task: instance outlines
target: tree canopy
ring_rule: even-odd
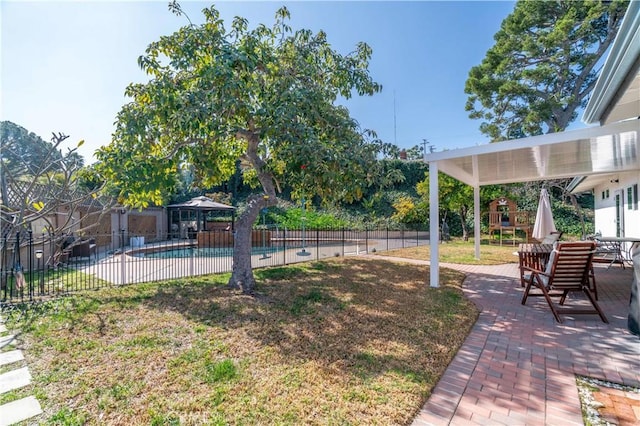
[[[380,146],[373,133],[362,130],[345,107],[336,103],[341,98],[349,99],[352,95],[371,95],[381,90],[381,86],[370,78],[368,67],[372,52],[367,44],[359,43],[351,53],[343,55],[332,49],[324,32],[313,33],[308,30],[293,31],[288,24],[291,15],[285,7],[278,9],[273,27],[261,24],[251,29],[246,19],[236,16],[228,30],[214,7],[203,9],[204,23],[197,25],[191,23],[149,45],[138,64],[151,78],[146,84],[130,84],[125,93],[132,99],[118,114],[112,143],[97,153],[103,176],[118,189],[120,201],[129,206],[145,206],[151,203],[160,204],[177,183],[178,171],[187,163],[194,172],[194,183],[206,187],[221,183],[233,175],[238,159],[243,167],[243,177],[263,189],[263,193],[249,198],[245,212],[238,219],[234,244],[234,271],[229,284],[241,285],[246,292],[252,292],[254,281],[250,266],[250,228],[262,208],[274,204],[282,182],[290,186],[294,198],[318,196],[325,202],[340,200],[351,201],[358,199],[376,178],[375,159]],[[173,1],[169,8],[176,14],[185,15],[179,5]]]
[[[469,95],[466,106],[471,118],[484,120],[479,129],[494,141],[517,138],[564,130],[576,118],[578,109],[585,106],[587,98],[596,82],[599,61],[613,42],[627,6],[628,2],[619,0],[609,1],[533,1],[519,0],[513,11],[502,23],[500,29],[494,36],[495,44],[487,53],[481,64],[471,69],[465,87],[465,92]]]

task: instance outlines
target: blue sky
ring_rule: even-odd
[[[505,1],[441,1],[385,2],[369,1],[347,2],[328,1],[316,2],[227,1],[215,3],[229,27],[232,17],[238,15],[247,18],[252,26],[258,23],[271,24],[276,10],[283,4],[291,10],[291,27],[325,31],[331,44],[343,54],[349,53],[360,40],[368,43],[374,49],[370,69],[374,79],[383,85],[383,91],[377,95],[349,100],[347,105],[362,127],[375,130],[380,138],[404,148],[420,145],[425,138],[438,150],[467,147],[489,142],[478,130],[480,121],[469,119],[464,107],[466,99],[464,85],[470,68],[481,62],[503,20],[513,9],[514,3]],[[137,66],[137,60],[149,43],[176,30],[187,21],[168,12],[167,1],[56,2],[50,1],[33,2],[0,0],[1,32],[0,119],[12,121],[49,140],[53,131],[70,135],[70,145],[85,140],[80,152],[88,163],[92,162],[95,149],[109,143],[116,114],[127,101],[123,93],[128,83],[145,81],[146,77]],[[201,10],[211,2],[182,1],[183,8],[194,22],[202,22]]]

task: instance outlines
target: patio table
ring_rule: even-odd
[[[624,269],[626,262],[632,263],[632,251],[634,246],[640,244],[640,238],[636,237],[617,237],[595,236],[595,240],[597,244],[596,253],[594,257],[594,261],[607,262],[609,263],[608,268],[614,263],[620,263]]]
[[[553,250],[553,244],[524,243],[519,245],[518,251],[521,286],[524,287],[526,283],[525,273],[527,268],[531,268],[544,271],[550,255]]]

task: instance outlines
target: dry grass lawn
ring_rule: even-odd
[[[477,309],[463,297],[460,285],[464,275],[443,269],[440,289],[428,288],[428,267],[359,258],[343,258],[256,271],[259,297],[248,297],[225,287],[227,275],[105,289],[62,299],[56,311],[21,322],[21,337],[34,384],[12,395],[35,394],[45,409],[44,421],[51,424],[166,425],[239,424],[353,424],[407,424],[414,418],[477,319]]]
[[[481,259],[475,259],[475,248],[472,239],[466,242],[459,239],[456,239],[449,242],[439,244],[439,256],[440,262],[460,264],[476,264],[489,265],[509,263],[518,263],[518,256],[513,253],[519,249],[517,245],[506,244],[502,245],[481,243],[480,254]],[[380,256],[395,256],[414,259],[430,260],[430,247],[427,245],[380,252]]]

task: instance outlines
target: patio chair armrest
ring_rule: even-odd
[[[532,267],[528,265],[523,265],[520,267],[524,270],[522,271],[528,271],[533,273],[542,274],[546,275],[545,272],[538,269]]]

